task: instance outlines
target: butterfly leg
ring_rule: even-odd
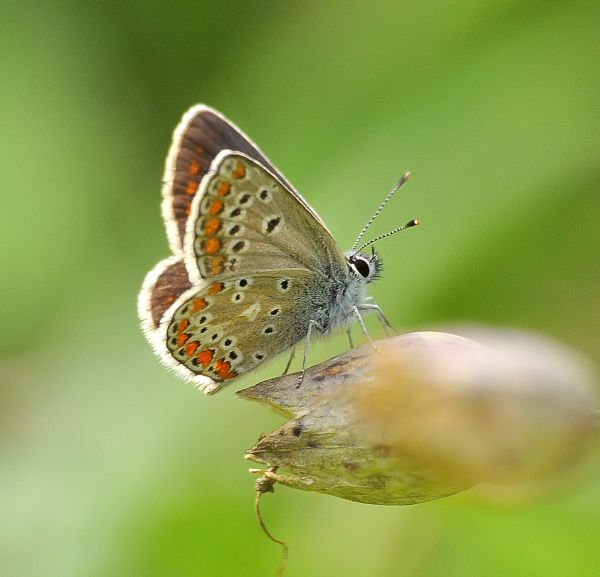
[[[355,306],[353,308],[353,313],[357,319],[360,327],[363,333],[368,340],[370,342],[374,349],[377,349],[374,342],[371,338],[368,332],[361,314],[360,313],[359,307]]]
[[[379,320],[384,328],[386,336],[390,336],[390,328],[395,334],[399,334],[389,322],[382,312],[379,306],[376,305],[374,297],[370,296],[367,296],[363,304],[358,307],[360,308],[364,308],[364,310],[369,310],[369,308],[363,305],[370,305],[374,306]]]
[[[373,299],[369,297],[370,303],[365,303],[359,306],[358,308],[365,311],[372,310],[376,313],[385,330],[387,335],[389,335],[388,328],[395,334],[399,334],[399,332],[394,328],[390,322],[385,316],[382,311],[379,305],[373,303]]]
[[[303,357],[301,372],[300,376],[296,385],[296,389],[300,387],[304,379],[307,357],[309,353],[310,349],[310,340],[313,327],[316,327],[318,331],[323,331],[323,327],[316,321],[311,319],[308,326]]]
[[[350,328],[349,326],[346,330],[346,332],[349,342],[351,350],[354,347],[353,341]]]
[[[283,376],[287,374],[289,370],[293,360],[295,356],[295,347],[293,347],[289,358],[285,368],[281,376]]]

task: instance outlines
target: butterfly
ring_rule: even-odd
[[[167,159],[162,194],[162,212],[172,255],[158,263],[146,277],[138,301],[138,310],[145,336],[162,362],[176,373],[208,394],[218,391],[223,385],[306,340],[304,363],[311,336],[323,335],[347,326],[354,317],[366,333],[360,311],[373,310],[387,323],[379,308],[368,300],[365,286],[380,276],[381,260],[374,250],[368,255],[360,251],[378,239],[418,223],[414,220],[356,249],[361,237],[392,195],[408,179],[408,172],[403,176],[362,231],[351,252],[344,254],[319,216],[262,153],[254,143],[231,122],[215,110],[203,105],[196,105],[186,112],[176,129]]]

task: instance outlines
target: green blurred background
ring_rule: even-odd
[[[248,577],[273,575],[281,552],[259,532],[252,510],[253,480],[241,455],[259,436],[282,423],[278,416],[234,397],[234,390],[277,374],[284,361],[271,365],[216,396],[206,397],[162,369],[138,329],[135,299],[146,270],[169,253],[158,207],[163,166],[172,131],[186,107],[200,101],[218,108],[250,135],[323,217],[342,246],[346,248],[399,175],[410,168],[414,176],[369,233],[375,235],[418,215],[425,224],[379,244],[386,271],[371,293],[402,330],[443,325],[458,320],[523,327],[551,334],[600,362],[600,140],[600,3],[588,1],[241,2],[3,2],[0,9],[1,239],[1,304],[0,575],[8,577]],[[368,506],[283,488],[264,500],[264,513],[273,532],[291,543],[288,576],[596,577],[600,570],[600,463],[595,458],[579,481],[544,499],[507,507],[470,495],[404,508]],[[341,336],[315,347],[313,363],[347,347]]]

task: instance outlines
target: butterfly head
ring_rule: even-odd
[[[361,252],[351,252],[346,255],[346,258],[351,271],[358,279],[362,279],[364,282],[369,283],[381,277],[381,271],[383,267],[381,259],[372,247],[371,256]]]

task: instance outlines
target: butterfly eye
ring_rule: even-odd
[[[369,264],[366,260],[359,258],[355,258],[351,260],[351,261],[356,271],[364,278],[368,278],[371,272]]]

